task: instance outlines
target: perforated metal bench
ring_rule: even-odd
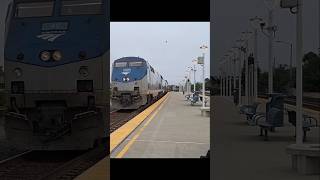
[[[304,135],[303,133],[303,141],[306,141],[306,138],[307,132],[311,130],[311,128],[319,126],[318,125],[317,119],[316,119],[313,117],[305,115],[303,115],[303,121],[302,123]],[[296,112],[291,110],[289,110],[287,111],[288,115],[288,119],[289,123],[291,123],[295,128],[296,126]]]
[[[264,140],[268,140],[268,131],[274,131],[276,127],[283,127],[283,110],[275,107],[274,107],[270,109],[266,115],[261,115],[256,117],[256,120],[257,124],[260,128],[260,136],[264,136]]]
[[[239,108],[240,114],[242,114],[246,115],[246,118],[249,124],[250,125],[254,125],[256,124],[254,120],[254,116],[258,115],[258,114],[260,115],[261,113],[257,113],[257,111],[258,105],[261,103],[255,102],[251,105],[244,105],[240,106],[240,110]]]

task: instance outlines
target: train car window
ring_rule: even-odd
[[[102,14],[103,12],[102,0],[92,0],[91,1],[85,0],[62,0],[61,13],[61,15],[95,15]]]
[[[117,62],[113,65],[116,67],[126,67],[127,66],[127,62]]]
[[[45,1],[37,2],[31,2],[19,3],[16,5],[15,16],[16,17],[20,18],[33,17],[41,17],[52,16],[54,7],[54,1],[52,0],[43,0]]]
[[[150,66],[151,71],[154,73],[155,73],[153,67]]]
[[[143,62],[141,61],[132,61],[134,62],[129,62],[129,66],[132,67],[139,67],[143,65]]]

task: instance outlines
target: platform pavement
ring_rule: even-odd
[[[239,114],[237,109],[233,104],[230,98],[216,96],[212,98],[211,108],[214,113],[213,113],[211,129],[213,138],[211,142],[214,148],[212,154],[213,154],[212,173],[213,179],[218,180],[230,180],[243,179],[266,180],[319,180],[319,175],[301,175],[295,172],[291,168],[291,160],[289,155],[285,152],[285,148],[289,145],[295,143],[294,132],[294,127],[288,123],[286,116],[285,119],[285,127],[276,128],[276,132],[269,132],[269,141],[263,141],[263,137],[259,136],[259,128],[255,126],[249,126],[246,122],[245,116]],[[308,134],[307,141],[306,143],[319,143],[319,128],[313,128]],[[264,103],[258,109],[258,111],[264,111]]]
[[[158,109],[158,112],[154,115],[149,116],[124,142],[119,145],[111,155],[111,158],[119,157],[119,154],[123,154],[122,158],[198,158],[202,155],[205,155],[209,149],[210,143],[210,118],[201,116],[200,103],[194,106],[191,106],[189,101],[186,101],[182,93],[176,92],[170,92],[169,96]],[[128,150],[124,153],[122,152],[126,149]]]

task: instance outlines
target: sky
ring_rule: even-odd
[[[203,51],[199,47],[204,44],[209,47],[210,35],[209,22],[112,22],[110,36],[111,63],[116,59],[127,56],[138,56],[146,60],[171,84],[178,84],[183,80],[185,75],[190,75],[186,71],[189,66],[193,66],[192,60],[196,59],[198,56],[202,56]],[[205,53],[205,77],[209,77],[210,71],[210,53],[209,49]],[[202,81],[202,66],[196,64],[196,81]],[[193,74],[191,74],[191,79],[193,83]]]
[[[252,31],[249,21],[250,18],[258,16],[267,21],[268,13],[267,6],[263,0],[213,0],[214,3],[213,8],[213,12],[211,17],[212,29],[211,34],[213,39],[212,46],[211,72],[215,75],[217,75],[218,64],[223,56],[232,47],[236,45],[236,40],[241,38],[241,32],[247,30]],[[317,53],[319,45],[319,22],[320,22],[318,13],[319,11],[319,4],[320,0],[303,0],[304,5],[303,12],[303,48],[304,53],[312,51]],[[274,22],[278,28],[275,39],[276,39],[293,43],[293,65],[295,65],[295,61],[296,16],[291,14],[288,9],[282,9],[276,6],[274,14]],[[264,36],[259,30],[258,39],[258,55],[259,67],[266,71],[268,65],[268,41],[266,36]],[[276,64],[288,64],[290,55],[290,46],[278,43],[274,43],[274,53]],[[249,43],[250,52],[253,52],[253,39],[251,36]]]
[[[167,73],[171,74],[170,81],[174,82],[180,80],[185,75],[183,71],[190,63],[190,61],[201,53],[198,49],[199,44],[206,43],[203,36],[210,36],[205,31],[209,31],[209,27],[199,28],[198,32],[195,28],[181,28],[180,34],[178,28],[173,25],[168,25],[167,27],[157,28],[149,26],[147,28],[153,31],[146,31],[140,27],[141,31],[131,31],[139,29],[137,25],[132,29],[126,29],[118,28],[117,32],[111,29],[111,33],[116,34],[111,40],[116,45],[112,48],[111,61],[122,56],[133,55],[138,54],[138,49],[143,47],[143,44],[136,43],[144,41],[153,34],[154,44],[145,48],[150,49],[157,55],[145,54],[138,55],[145,58],[160,72],[163,71],[165,77]],[[235,45],[235,41],[241,37],[241,32],[245,30],[252,30],[248,19],[258,15],[266,20],[268,12],[264,0],[210,0],[214,3],[211,21],[212,24],[211,29],[211,72],[214,76],[218,74],[218,65],[221,58],[231,47]],[[303,18],[304,26],[303,30],[304,48],[305,53],[312,51],[316,52],[319,45],[319,30],[318,25],[320,21],[318,13],[320,0],[304,0]],[[279,27],[275,38],[284,41],[292,42],[295,52],[295,15],[290,14],[288,9],[275,8],[275,24]],[[258,54],[259,67],[266,70],[267,66],[267,38],[259,31]],[[9,0],[0,0],[0,65],[3,65],[3,37],[4,21],[6,12],[6,8]],[[289,63],[289,47],[285,45],[276,43],[274,53],[277,64]],[[182,39],[185,46],[186,40],[191,40],[195,36],[199,42],[195,42],[194,48],[190,49],[183,51],[182,45],[176,52],[184,52],[182,53],[174,53],[170,55],[170,51],[166,50],[175,46],[178,39]],[[172,64],[176,64],[177,59],[184,59],[181,65],[182,69],[174,69],[173,66],[163,65],[159,62],[165,62],[159,57],[166,55]],[[135,43],[133,52],[129,52],[126,47],[130,39],[141,36],[142,33],[146,38],[141,38]],[[122,26],[131,26],[123,24],[112,23],[115,28]],[[249,46],[252,52],[252,38],[250,38]],[[157,48],[162,48],[163,53],[157,53]],[[188,36],[185,34],[189,34],[189,38],[181,38],[183,35]],[[163,43],[167,39],[168,43],[165,47]],[[293,53],[293,63],[295,63],[295,53]],[[160,35],[153,32],[161,31]],[[131,35],[124,34],[125,31]],[[120,38],[126,36],[131,38]],[[166,34],[163,38],[161,34]],[[124,54],[119,54],[121,50]],[[115,42],[120,39],[123,41]],[[172,33],[169,31],[172,27]],[[199,73],[196,78],[199,79]],[[204,32],[201,35],[200,31]],[[130,49],[133,47],[130,44]],[[163,61],[158,61],[159,58]],[[165,71],[168,68],[169,72]],[[188,31],[191,33],[184,33]],[[172,74],[179,74],[177,76]],[[116,46],[121,48],[115,48]]]

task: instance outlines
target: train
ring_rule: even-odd
[[[111,104],[114,109],[137,109],[145,105],[152,103],[156,99],[160,97],[167,92],[168,81],[164,79],[162,75],[155,70],[145,59],[138,57],[122,57],[122,58],[115,60],[112,65],[111,86]]]
[[[106,142],[109,137],[108,103],[110,51],[110,17],[108,0],[39,0],[35,1],[25,0],[14,0],[9,4],[5,24],[5,35],[4,64],[6,103],[7,111],[4,118],[4,126],[7,142],[17,148],[35,150],[81,150],[93,148]]]

